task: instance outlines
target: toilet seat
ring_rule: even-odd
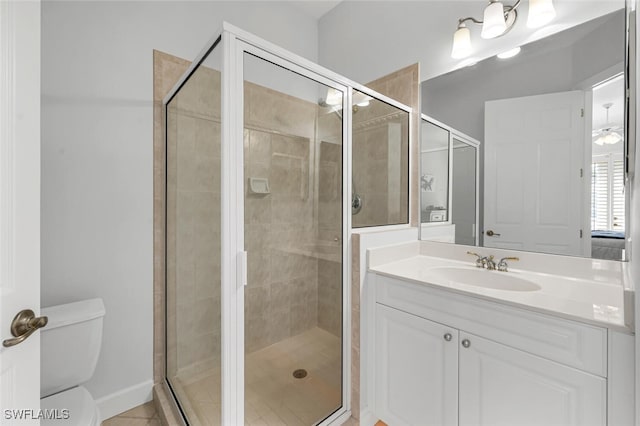
[[[66,426],[99,426],[100,422],[100,414],[97,406],[87,389],[81,386],[78,386],[67,390],[41,399],[41,410],[57,410],[58,414],[62,416],[62,410],[68,410],[68,419],[64,421],[53,419],[45,419],[41,421],[41,426],[60,426],[64,424]]]

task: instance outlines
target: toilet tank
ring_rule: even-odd
[[[70,388],[88,381],[93,375],[101,348],[103,319],[105,312],[103,301],[98,298],[49,307],[41,309],[41,315],[48,316],[48,324],[41,331],[41,398]]]

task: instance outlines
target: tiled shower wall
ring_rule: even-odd
[[[408,194],[405,189],[408,183],[408,161],[407,157],[409,138],[407,114],[392,118],[370,117],[376,112],[370,112],[362,108],[354,114],[353,131],[353,153],[354,185],[363,202],[361,212],[353,216],[353,227],[361,227],[408,223]]]
[[[325,252],[318,253],[320,219],[326,215],[316,208],[324,198],[342,193],[333,186],[341,184],[341,175],[323,173],[323,166],[317,167],[318,144],[316,134],[320,109],[318,105],[249,83],[245,83],[245,120],[244,141],[245,163],[245,244],[248,254],[248,285],[245,291],[245,351],[251,352],[320,325],[339,335],[340,327],[331,326],[336,320],[319,321],[333,316],[333,305],[341,306],[340,292],[337,299],[326,301],[325,287],[341,287],[341,275],[328,277],[320,262],[339,265],[340,246],[335,241],[323,246]],[[270,194],[253,194],[246,183],[252,178],[269,178]],[[339,220],[323,227],[332,236],[341,234],[341,215],[340,204],[333,204],[331,215]],[[341,320],[341,309],[337,308],[339,313],[337,322]],[[334,261],[321,259],[334,256]],[[340,153],[342,145],[334,145]]]
[[[168,350],[172,355],[167,358],[169,375],[191,375],[219,364],[220,354],[220,173],[221,158],[220,143],[221,138],[220,119],[220,74],[213,70],[201,67],[182,88],[170,105],[167,115],[168,142],[167,147],[168,152],[167,212],[168,216],[167,243],[169,254],[167,261],[168,317]]]
[[[341,331],[341,302],[340,245],[332,239],[318,258],[318,216],[328,218],[322,226],[326,237],[341,237],[341,145],[330,144],[332,170],[321,175],[315,161],[319,151],[315,136],[319,106],[251,83],[245,83],[245,246],[248,253],[248,285],[245,291],[246,352],[252,352],[318,325],[338,335]],[[168,322],[168,369],[170,375],[192,375],[219,365],[220,349],[220,75],[214,70],[200,68],[181,90],[167,117],[169,133],[168,157],[169,163],[168,200],[168,248],[176,254],[167,258]],[[269,179],[270,194],[253,194],[246,183],[250,177]],[[325,200],[324,210],[330,217],[315,210],[319,203],[318,194]],[[324,261],[322,270],[317,266]]]
[[[248,285],[245,291],[245,352],[252,352],[315,326],[317,322],[317,260],[303,254],[304,247],[312,243],[314,238],[312,175],[310,161],[314,140],[316,106],[272,90],[245,82],[245,119],[244,141],[245,163],[245,244],[248,255]],[[248,187],[249,178],[268,178],[270,194],[253,194]]]
[[[409,150],[403,149],[403,162],[406,161],[406,155],[410,164],[410,174],[406,183],[408,186],[411,181],[409,198],[411,206],[417,206],[419,203],[419,180],[418,175],[419,167],[418,163],[419,155],[419,144],[418,131],[420,123],[420,71],[419,64],[413,64],[375,80],[366,84],[366,86],[399,102],[411,107],[414,112],[411,116],[410,133],[410,140],[414,142],[409,144]],[[417,207],[409,210],[409,223],[413,226],[418,226],[419,222],[419,212]]]

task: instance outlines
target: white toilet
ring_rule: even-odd
[[[48,317],[48,325],[41,330],[41,410],[68,410],[68,420],[43,420],[40,425],[75,426],[98,426],[101,421],[99,410],[92,396],[81,384],[89,380],[93,375],[101,348],[103,320],[105,309],[102,299],[92,299],[40,309],[42,314]]]

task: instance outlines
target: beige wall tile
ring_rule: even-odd
[[[318,326],[337,336],[342,335],[342,272],[341,263],[324,260],[318,260]]]
[[[154,175],[154,311],[154,382],[159,383],[164,376],[165,360],[165,322],[164,241],[165,237],[164,222],[164,195],[165,191],[164,184],[165,171],[164,166],[165,159],[164,122],[161,101],[188,67],[190,63],[184,60],[158,51],[153,51],[153,69],[154,129],[153,137]],[[176,342],[168,341],[169,350],[175,350]],[[169,311],[168,318],[174,318]],[[174,364],[168,367],[176,368]]]
[[[419,100],[420,92],[419,69],[419,64],[413,64],[388,75],[368,83],[367,86],[412,108],[414,112],[411,117],[411,122],[413,131],[411,135],[412,139],[412,143],[410,149],[411,174],[410,179],[413,184],[413,189],[410,195],[411,202],[413,206],[418,206],[418,164],[419,152],[418,127],[420,123],[420,109]],[[417,226],[418,222],[418,209],[414,209],[409,212],[411,226]]]

